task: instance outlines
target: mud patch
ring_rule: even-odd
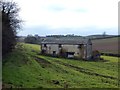
[[[3,89],[9,88],[13,88],[12,84],[9,84],[3,83],[2,86]]]
[[[59,84],[61,83],[57,80],[52,80],[52,83],[55,84]]]
[[[49,67],[51,63],[48,61],[42,58],[36,57],[35,56],[35,60],[43,67],[41,68]]]

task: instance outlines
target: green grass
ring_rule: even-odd
[[[103,88],[117,88],[118,86],[118,79],[117,81],[118,75],[118,58],[114,57],[105,56],[101,56],[106,60],[105,62],[99,61],[87,61],[70,59],[56,58],[51,57],[47,56],[39,55],[40,50],[40,46],[39,45],[29,44],[19,43],[16,47],[16,49],[5,58],[3,62],[3,84],[5,87],[9,87],[10,86],[14,87],[35,88],[64,88],[64,86],[68,85],[68,88],[90,88],[94,87]],[[54,84],[53,80],[56,80],[60,83],[58,84]],[[35,60],[37,59],[38,61]]]

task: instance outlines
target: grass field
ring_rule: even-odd
[[[117,88],[118,86],[118,58],[116,57],[102,56],[102,58],[106,59],[103,61],[90,61],[76,60],[70,59],[56,58],[47,56],[39,55],[40,50],[40,46],[39,45],[27,44],[18,44],[16,47],[16,49],[6,57],[3,61],[3,87],[8,87],[25,88],[68,88],[90,88],[94,87],[101,88]]]
[[[93,48],[92,46],[93,50],[99,50],[101,52],[105,53],[109,53],[118,54],[118,43],[120,43],[118,39],[120,39],[120,36],[119,38],[117,37],[113,37],[115,38],[110,38],[102,39],[92,40],[93,46],[92,44]],[[119,53],[120,53],[120,52],[119,51]]]

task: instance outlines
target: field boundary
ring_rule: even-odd
[[[110,53],[101,53],[101,55],[110,56],[116,57],[120,57],[120,54],[116,54]]]

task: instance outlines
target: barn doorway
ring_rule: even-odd
[[[56,51],[53,51],[53,56],[56,56]]]
[[[74,58],[74,53],[76,52],[66,52],[67,58]]]

